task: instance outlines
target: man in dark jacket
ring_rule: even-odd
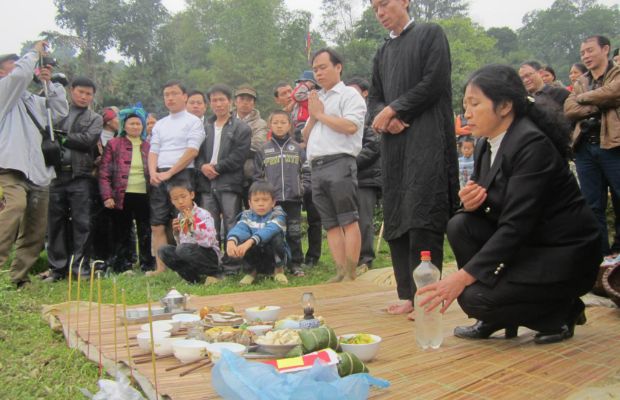
[[[374,213],[377,202],[381,194],[382,181],[381,176],[380,153],[380,142],[379,137],[375,134],[370,125],[371,120],[366,117],[362,148],[356,159],[358,171],[358,186],[359,222],[362,239],[360,257],[357,270],[358,275],[365,272],[372,267],[372,263],[375,258],[375,254],[373,246],[374,240]],[[346,81],[346,86],[351,86],[358,90],[364,99],[367,99],[370,87],[369,83],[364,79],[355,77]]]
[[[50,270],[44,281],[53,282],[66,277],[72,257],[74,261],[72,268],[73,273],[77,273],[79,263],[83,260],[82,274],[89,273],[88,246],[91,233],[91,208],[94,180],[94,156],[103,125],[102,117],[89,109],[96,91],[95,83],[88,78],[78,77],[71,83],[71,104],[68,116],[59,122],[56,128],[67,132],[63,145],[61,165],[57,178],[51,182],[48,216],[48,258]]]
[[[197,180],[197,190],[200,194],[201,200],[201,207],[209,211],[212,215],[220,243],[223,236],[225,239],[229,230],[235,225],[236,217],[241,212],[241,198],[244,176],[243,167],[250,151],[251,135],[251,128],[244,122],[232,116],[230,111],[232,95],[232,90],[225,85],[218,84],[209,89],[207,95],[209,103],[215,115],[209,119],[206,129],[206,139],[200,149],[197,159],[197,165],[200,170]],[[235,273],[240,268],[225,262],[224,269],[226,273]],[[223,220],[224,232],[220,233]]]
[[[373,119],[372,128],[383,136],[381,151],[383,182],[385,237],[389,244],[396,278],[398,295],[402,302],[389,307],[388,312],[396,315],[413,311],[412,301],[416,291],[411,270],[420,263],[420,250],[431,250],[433,264],[441,267],[443,259],[443,240],[447,221],[458,205],[458,165],[455,142],[451,87],[451,63],[448,41],[441,27],[435,24],[413,23],[408,14],[409,1],[395,0],[372,0],[372,5],[378,19],[390,33],[390,37],[379,49],[374,59],[372,83],[369,98],[369,111]]]

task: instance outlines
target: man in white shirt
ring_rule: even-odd
[[[307,154],[312,170],[312,189],[313,201],[321,216],[321,221],[327,232],[328,243],[337,267],[337,275],[329,281],[336,282],[355,279],[355,269],[360,255],[361,235],[358,222],[357,175],[356,157],[361,150],[366,106],[364,99],[354,88],[345,86],[341,79],[343,64],[342,59],[334,50],[326,48],[317,51],[312,59],[313,72],[318,83],[323,88],[320,92],[312,91],[309,96],[309,107],[310,117],[302,132],[307,146]]]
[[[166,227],[174,215],[174,208],[169,199],[167,187],[171,182],[183,181],[193,186],[194,180],[194,160],[205,137],[203,123],[198,117],[186,111],[187,91],[180,81],[170,81],[164,85],[163,92],[165,105],[170,114],[156,123],[153,129],[148,164],[151,185],[150,196],[150,215],[152,230],[152,247],[156,256],[160,247],[167,244]],[[165,271],[165,266],[157,255],[157,269],[146,274],[155,275]]]

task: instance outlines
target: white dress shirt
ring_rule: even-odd
[[[346,154],[356,157],[362,149],[362,143],[364,124],[364,120],[366,113],[366,104],[363,98],[356,89],[347,86],[340,82],[328,91],[322,90],[319,93],[319,97],[324,105],[324,114],[341,118],[343,118],[356,124],[357,130],[355,134],[350,134],[337,132],[327,125],[317,121],[313,127],[308,140],[307,155],[309,160],[319,157],[338,154]]]

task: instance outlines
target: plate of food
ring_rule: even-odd
[[[234,312],[220,312],[218,313],[212,313],[205,315],[204,320],[204,324],[209,327],[227,326],[234,327],[238,327],[247,321],[239,314]]]
[[[279,357],[285,356],[286,354],[296,346],[301,344],[301,340],[297,331],[290,329],[284,329],[280,330],[267,332],[265,335],[257,337],[255,341],[259,346],[259,350],[273,355]]]

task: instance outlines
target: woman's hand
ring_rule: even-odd
[[[475,282],[475,278],[464,270],[462,269],[457,272],[448,276],[436,283],[423,287],[417,291],[417,295],[421,296],[426,293],[428,293],[419,304],[419,306],[425,308],[425,311],[431,311],[444,302],[440,312],[443,313],[447,310],[452,303],[464,290],[468,286]]]
[[[115,202],[113,198],[109,198],[104,201],[104,207],[108,209],[114,209],[115,207]]]
[[[470,180],[459,192],[460,199],[463,204],[463,209],[469,212],[477,210],[484,202],[487,197],[487,193],[485,188]]]

